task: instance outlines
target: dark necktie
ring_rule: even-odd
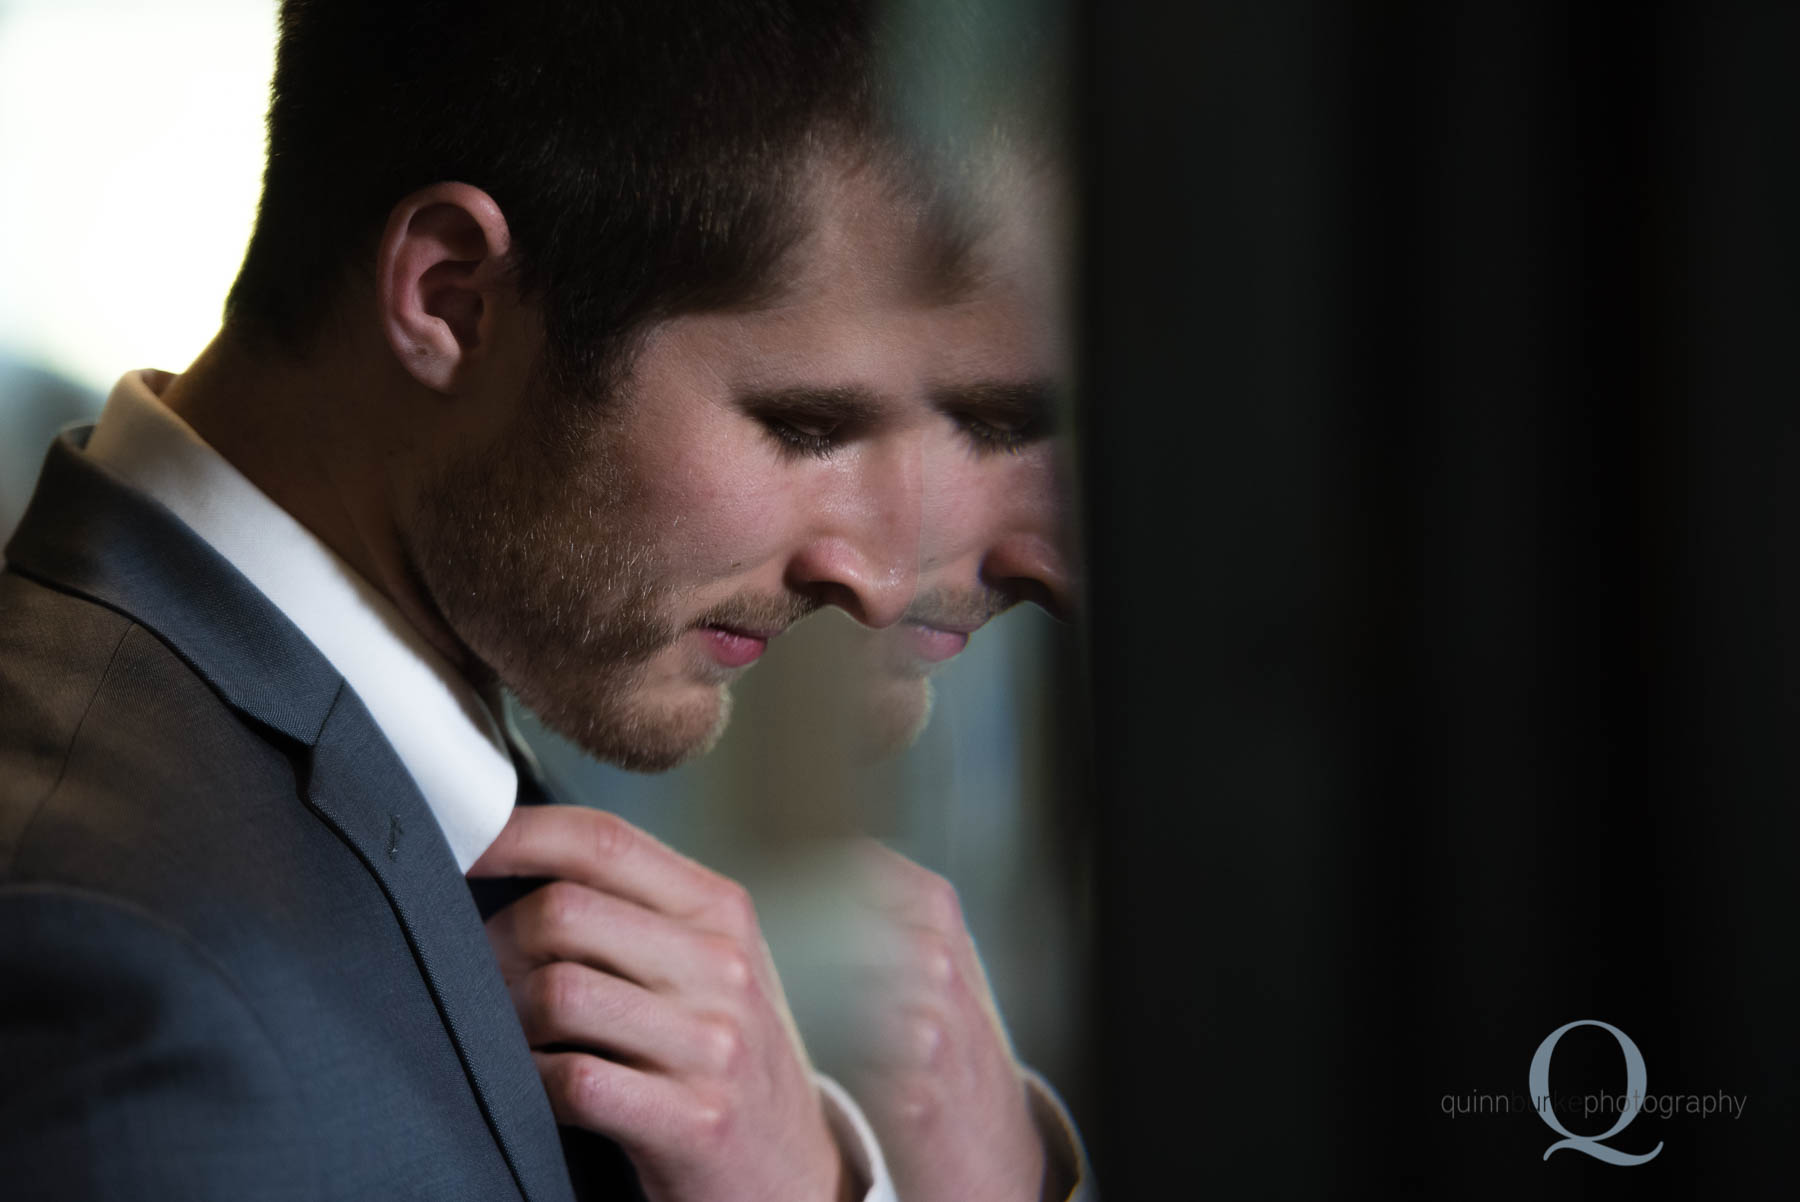
[[[583,1202],[646,1202],[644,1194],[627,1156],[618,1144],[606,1137],[574,1128],[561,1127],[560,1132],[564,1154],[576,1198]],[[483,920],[547,882],[536,878],[483,878],[468,882]],[[552,804],[555,800],[530,757],[515,746],[512,751],[519,782],[516,805]]]

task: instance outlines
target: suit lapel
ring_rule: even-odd
[[[307,638],[251,583],[166,509],[110,476],[80,453],[86,430],[63,436],[52,448],[31,505],[6,551],[10,569],[99,602],[137,621],[163,640],[234,709],[302,752],[309,767],[304,785],[308,805],[339,835],[379,883],[406,938],[484,1115],[527,1202],[568,1202],[572,1195],[549,1105],[465,880],[416,785],[355,694]]]
[[[306,792],[309,804],[339,833],[381,885],[405,935],[481,1107],[523,1196],[532,1202],[572,1198],[549,1104],[469,891],[438,826],[412,780],[352,690],[344,686],[326,720],[313,754]]]
[[[57,588],[86,597],[137,621],[169,646],[234,709],[291,741],[312,744],[343,680],[305,636],[248,580],[168,510],[98,467],[81,452],[91,427],[66,432],[51,447],[30,504],[5,552],[8,568]]]

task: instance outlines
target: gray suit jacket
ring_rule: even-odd
[[[421,795],[351,688],[289,621],[183,523],[83,458],[78,434],[56,443],[0,575],[0,1195],[9,1199],[146,1198],[514,1199],[561,1202],[572,1197],[555,1123],[466,884]]]

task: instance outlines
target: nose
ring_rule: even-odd
[[[880,629],[898,623],[909,607],[917,584],[916,557],[906,557],[904,565],[898,557],[868,555],[843,538],[817,541],[794,561],[790,587],[824,604],[840,607],[863,625]]]
[[[1075,590],[1068,558],[1053,540],[1040,534],[1020,532],[1000,538],[981,559],[980,573],[983,584],[1015,600],[1034,602],[1056,617],[1066,620],[1073,611]]]
[[[908,447],[889,455],[871,458],[866,470],[853,474],[826,504],[826,519],[789,561],[788,587],[823,603],[840,607],[865,626],[882,629],[901,620],[914,599],[918,578],[921,497],[919,459],[916,448]]]

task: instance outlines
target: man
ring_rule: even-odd
[[[873,138],[866,14],[854,5],[759,4],[671,13],[576,5],[294,3],[285,6],[262,212],[219,339],[179,378],[144,372],[122,380],[96,430],[56,445],[0,580],[0,970],[5,1159],[14,1196],[558,1198],[570,1191],[548,1103],[533,1060],[460,874],[493,847],[519,783],[489,708],[501,683],[594,752],[637,767],[663,767],[705,746],[725,718],[727,684],[788,622],[826,602],[879,626],[905,611],[915,574],[923,434],[935,416],[918,377],[938,263]],[[831,1198],[882,1185],[852,1108],[824,1106],[806,1071],[740,890],[661,855],[622,858],[592,845],[573,861],[535,846],[504,869],[592,879],[661,911],[700,954],[683,989],[730,991],[731,1021],[650,1040],[692,1053],[692,1063],[628,1062],[606,1083],[583,1071],[557,1109],[621,1138],[650,1197]],[[624,1174],[592,1184],[597,1196],[631,1196]]]
[[[981,205],[980,235],[969,249],[969,283],[931,316],[931,360],[925,378],[936,415],[920,441],[925,477],[919,595],[901,624],[868,633],[869,649],[810,703],[832,706],[857,696],[886,748],[915,732],[927,712],[926,673],[962,649],[975,629],[1018,600],[1033,599],[1066,614],[1072,592],[1056,482],[1055,381],[1063,375],[1051,271],[1057,247],[1043,197],[1018,194],[1025,181],[1041,192],[1047,182],[1041,171],[1018,172]],[[839,948],[857,955],[856,989],[837,1000],[860,1034],[849,1066],[903,1198],[1004,1202],[1066,1197],[1081,1173],[1076,1142],[1048,1092],[1016,1062],[948,882],[873,846],[857,854],[851,876],[873,888],[857,899],[814,879],[808,906],[856,916],[853,936],[813,947],[811,958]],[[685,992],[666,966],[701,958],[674,917],[707,904],[694,867],[607,815],[521,811],[474,873],[559,878],[488,923],[561,1119],[641,1145],[650,1136],[583,1100],[623,1074],[617,1061],[677,1065],[695,1042],[690,994],[712,1018],[732,1014],[731,993],[703,971]],[[846,748],[820,747],[816,734],[789,751],[854,799],[856,773],[828,767]],[[568,849],[596,838],[626,845],[608,856],[630,866],[601,871]],[[735,1016],[724,1039],[757,1048]],[[688,1087],[728,1093],[719,1083],[695,1082]],[[815,733],[833,724],[804,722]]]

